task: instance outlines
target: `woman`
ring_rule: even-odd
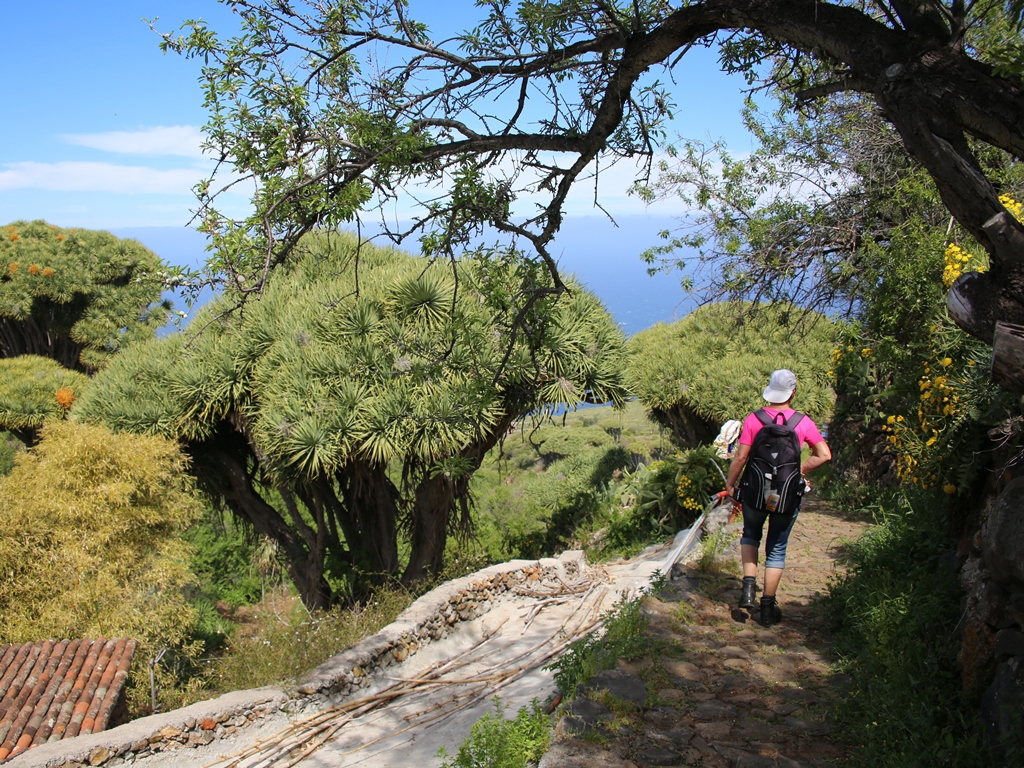
[[[760,603],[760,621],[763,626],[770,626],[781,620],[781,611],[775,598],[784,568],[788,539],[799,512],[799,506],[791,513],[777,514],[759,510],[744,501],[743,506],[744,523],[741,541],[741,552],[743,567],[743,587],[739,607],[752,610],[757,606],[755,602],[758,553],[766,520],[768,524],[766,547],[764,587]],[[795,374],[786,368],[772,372],[768,386],[761,396],[769,403],[763,410],[773,420],[780,414],[787,421],[795,412],[791,405],[796,392],[797,382]],[[793,427],[801,443],[810,445],[811,455],[801,463],[800,472],[804,475],[816,469],[831,459],[831,452],[818,428],[810,418],[804,416]],[[744,421],[737,449],[729,469],[726,491],[734,497],[736,484],[746,464],[755,435],[764,426],[754,413],[749,413]]]

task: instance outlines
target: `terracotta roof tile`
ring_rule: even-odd
[[[21,751],[46,742],[106,730],[123,698],[124,687],[137,642],[126,638],[108,640],[101,638],[96,640],[50,640],[19,645],[0,645],[0,761]]]

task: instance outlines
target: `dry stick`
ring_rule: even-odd
[[[492,649],[474,659],[462,661],[495,636],[507,619],[501,622],[465,651],[447,662],[430,670],[425,677],[408,680],[399,679],[376,694],[364,697],[330,709],[301,723],[285,729],[272,739],[259,742],[222,768],[268,768],[300,747],[306,745],[302,753],[283,767],[290,768],[329,741],[344,725],[378,707],[404,695],[427,692],[426,687],[435,688],[440,685],[479,685],[485,688],[454,695],[433,708],[442,708],[461,699],[473,697],[451,709],[364,744],[351,752],[358,751],[381,741],[392,738],[417,726],[444,719],[476,703],[489,693],[500,690],[559,653],[572,642],[596,630],[600,622],[594,621],[583,629],[578,629],[600,606],[607,591],[605,586],[589,611],[583,615],[572,630],[564,633],[565,640],[535,661],[502,673],[457,681],[441,681],[436,679],[441,675],[475,662],[499,650]],[[569,619],[578,613],[596,587],[597,582],[591,582]],[[529,655],[556,637],[556,632],[551,637],[505,663],[509,664]],[[257,756],[257,762],[243,767],[241,763]],[[340,713],[347,713],[339,722],[336,718]]]
[[[461,694],[457,694],[434,706],[433,709],[439,709],[468,696],[473,697],[449,710],[424,719],[420,719],[397,731],[380,737],[342,754],[349,754],[359,751],[382,741],[387,740],[416,727],[443,720],[481,700],[485,696],[504,687],[559,653],[572,642],[597,628],[598,624],[595,622],[583,630],[579,635],[575,633],[539,658],[521,666],[488,676],[444,682],[454,685],[482,683],[483,690],[478,689]],[[506,665],[531,654],[554,639],[556,633],[522,654],[505,662]],[[402,718],[408,720],[416,714]],[[421,711],[420,716],[427,713]]]
[[[444,670],[445,673],[449,673],[463,667],[478,663],[482,660],[495,653],[503,650],[515,644],[515,641],[510,641],[501,645],[465,659],[457,665]],[[404,700],[406,706],[410,705],[419,698],[430,695],[435,689],[424,684],[419,686],[408,694]]]
[[[339,723],[327,730],[323,737],[318,741],[312,743],[296,757],[284,765],[283,768],[291,768],[296,765],[315,751],[327,741],[334,736],[335,733],[343,727],[344,723]]]
[[[250,747],[236,754],[233,760],[220,768],[253,768],[253,766],[243,766],[244,761],[259,755],[261,762],[266,756],[258,754],[266,751],[268,747],[274,747],[273,752],[278,752],[280,745],[287,743],[289,738],[294,739],[318,732],[321,727],[329,727],[329,722],[337,717],[340,712],[351,715],[345,718],[345,723],[393,696],[389,692],[361,698],[331,709],[300,722],[286,727],[270,738],[258,741]],[[222,759],[206,767],[212,768],[227,758]]]
[[[382,704],[408,692],[405,685],[396,684],[383,688],[380,692],[333,707],[300,723],[291,725],[269,739],[257,742],[251,747],[235,755],[233,760],[222,766],[223,759],[208,765],[207,768],[259,768],[264,765],[269,765],[266,760],[275,760],[286,748],[289,753],[310,737],[322,732],[324,728],[331,728],[330,721],[341,713],[353,713],[342,720],[342,725]],[[439,675],[465,665],[458,660],[472,653],[495,636],[506,622],[506,617],[494,628],[484,633],[481,639],[457,656],[437,666],[429,673],[428,678]],[[258,757],[257,763],[242,765],[253,757]],[[299,739],[298,744],[285,746]]]
[[[346,755],[355,753],[380,742],[394,737],[411,729],[435,722],[441,722],[456,713],[471,706],[491,694],[517,680],[559,653],[572,642],[595,630],[599,625],[595,622],[584,630],[579,637],[575,636],[558,645],[533,663],[523,665],[517,668],[480,679],[482,681],[498,680],[497,684],[492,686],[484,685],[485,689],[469,700],[460,704],[448,711],[439,713],[431,717],[413,722],[407,726],[395,732],[380,737],[341,754]],[[464,681],[452,681],[452,684],[468,683],[477,681],[462,680]],[[460,697],[457,695],[440,705],[450,703]]]
[[[497,684],[470,700],[445,713],[440,714],[432,718],[419,722],[418,725],[425,725],[436,721],[441,722],[457,712],[475,704],[487,696],[495,693],[523,676],[529,671],[541,665],[561,652],[573,642],[584,637],[599,628],[599,623],[595,622],[578,635],[573,636],[557,646],[534,663],[517,670],[506,679]]]
[[[513,677],[517,679],[530,670],[535,668],[562,651],[570,644],[596,630],[600,626],[600,622],[595,621],[580,630],[573,630],[566,635],[564,640],[546,653],[539,660],[535,660],[510,670],[506,673],[500,673],[495,676],[501,682],[490,690],[497,690],[513,681],[509,678]],[[527,656],[531,655],[537,650],[551,642],[558,634],[557,632],[518,656],[504,662],[506,666]],[[445,714],[450,714],[456,710]]]

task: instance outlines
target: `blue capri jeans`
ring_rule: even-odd
[[[765,520],[769,521],[766,545],[765,567],[784,569],[789,535],[799,513],[799,507],[790,514],[773,514],[766,511],[759,511],[743,503],[743,531],[740,544],[760,547]]]

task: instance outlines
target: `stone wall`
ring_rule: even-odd
[[[1009,748],[1024,749],[1024,476],[1009,481],[986,505],[982,512],[979,527],[970,539],[966,560],[959,574],[963,590],[963,638],[959,657],[965,690],[977,692],[984,689],[981,699],[981,714],[990,741],[1001,755]]]
[[[379,673],[411,656],[427,644],[445,638],[459,623],[487,613],[498,599],[520,586],[551,579],[575,580],[584,566],[581,552],[575,551],[537,561],[513,561],[484,569],[472,575],[448,582],[416,600],[389,626],[336,655],[293,685],[234,692],[171,712],[149,716],[103,732],[47,744],[17,755],[5,762],[5,768],[108,766],[128,765],[157,752],[200,747],[235,734],[240,728],[259,723],[270,715],[283,711],[292,715],[310,713],[342,701],[370,686]]]

